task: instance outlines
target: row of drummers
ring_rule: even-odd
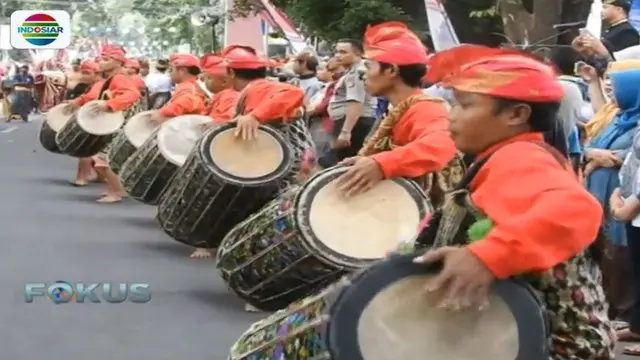
[[[428,139],[427,152],[421,162],[435,169],[452,160],[439,177],[423,177],[422,184],[404,178],[415,178],[432,171],[416,172],[419,166],[403,166],[416,159],[378,144],[389,143],[393,126],[404,113],[395,111],[384,120],[361,151],[362,155],[395,153],[387,159],[397,170],[373,186],[363,186],[360,194],[347,197],[342,186],[346,178],[364,171],[366,180],[366,163],[342,165],[322,170],[307,178],[300,174],[308,167],[306,155],[314,152],[314,144],[300,108],[304,95],[301,89],[291,85],[265,80],[265,63],[252,48],[232,45],[224,50],[221,59],[211,56],[199,59],[187,54],[171,57],[171,76],[178,86],[169,103],[158,111],[132,112],[137,100],[132,95],[119,69],[126,59],[120,47],[103,48],[100,65],[107,77],[98,90],[82,98],[84,103],[77,110],[69,111],[69,104],[58,105],[48,112],[40,132],[40,142],[49,151],[82,159],[98,156],[129,196],[146,204],[157,206],[157,219],[162,229],[176,241],[208,251],[217,249],[217,267],[228,286],[252,308],[269,311],[285,309],[291,303],[304,299],[307,319],[324,311],[327,306],[324,296],[307,297],[337,281],[344,275],[366,267],[381,259],[403,239],[409,243],[414,240],[421,220],[434,211],[429,198],[438,199],[450,184],[461,177],[464,167],[453,146],[445,147],[435,138]],[[194,106],[200,93],[195,85],[198,69],[204,70],[207,85],[214,94],[208,105],[215,104],[220,90],[208,86],[217,80],[230,91],[239,91],[230,122],[204,115]],[[263,359],[244,346],[258,338],[265,341],[272,337],[271,331],[253,327],[233,348],[232,359]],[[412,104],[428,112],[440,112],[442,121],[434,126],[446,127],[446,110],[440,100],[420,96],[412,97]],[[317,355],[327,348],[312,334],[304,340],[306,348],[317,342]],[[275,316],[282,321],[292,312],[288,310]],[[447,132],[436,132],[451,145]],[[274,348],[266,342],[260,349],[269,352]],[[408,122],[418,126],[417,117]],[[225,71],[213,71],[214,66]]]

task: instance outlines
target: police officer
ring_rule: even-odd
[[[375,122],[377,107],[377,100],[365,91],[364,77],[365,69],[362,57],[363,53],[362,45],[357,41],[349,39],[339,40],[336,46],[336,53],[335,57],[338,63],[346,69],[345,74],[339,79],[334,92],[329,102],[328,111],[329,116],[333,122],[333,147],[319,159],[319,164],[324,167],[329,167],[346,158],[356,155]]]

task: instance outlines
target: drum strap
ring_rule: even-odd
[[[107,94],[109,88],[114,76],[112,76],[106,80],[103,85],[100,91],[98,99],[104,99],[103,96]]]

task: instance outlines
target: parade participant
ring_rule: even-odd
[[[140,74],[140,64],[138,60],[134,59],[127,59],[125,66],[125,70],[127,75],[131,76],[139,91],[146,91],[146,85]]]
[[[139,61],[140,67],[140,71],[139,73],[143,80],[149,75],[150,71],[149,64],[147,60],[142,59],[140,60]]]
[[[87,90],[90,91],[99,92],[104,83],[100,73],[100,66],[95,62],[89,60],[85,60],[80,65],[79,69],[82,74],[80,82],[88,86]],[[86,186],[90,181],[95,180],[96,176],[93,172],[93,158],[80,158],[78,161],[77,171],[75,181],[71,184],[78,187]]]
[[[81,59],[75,59],[71,64],[70,69],[65,73],[66,81],[66,92],[65,97],[69,100],[74,99],[80,95],[86,92],[87,88],[82,82],[82,73],[80,68],[81,64]]]
[[[232,88],[227,75],[227,69],[223,58],[215,55],[205,55],[201,60],[201,64],[204,75],[204,81],[207,88],[213,94],[213,98],[203,113],[211,117],[218,122],[226,122],[231,120],[235,114],[235,110],[240,94],[236,90]]]
[[[71,102],[69,107],[69,111],[73,111],[91,100],[106,99],[105,104],[101,107],[96,109],[96,111],[121,111],[134,112],[141,95],[132,79],[124,73],[123,67],[127,60],[125,51],[121,47],[112,45],[106,45],[101,51],[100,60],[99,65],[105,79],[101,87],[94,86],[87,94],[79,97]],[[109,168],[108,163],[104,154],[99,154],[93,158],[95,171],[105,179],[107,189],[106,194],[97,200],[101,203],[113,203],[121,201],[125,194],[118,176]]]
[[[148,74],[145,79],[146,84],[149,92],[149,109],[158,109],[168,102],[171,96],[172,85],[170,77],[167,73],[169,66],[169,60],[161,59],[156,61],[155,66],[156,72]]]
[[[13,89],[14,99],[11,104],[12,116],[20,117],[23,122],[29,122],[29,115],[34,108],[33,95],[35,78],[29,73],[29,67],[26,65],[21,65],[18,73],[13,76]]]
[[[443,100],[422,94],[421,83],[426,71],[427,51],[419,40],[403,23],[389,22],[370,27],[365,34],[366,79],[365,84],[368,91],[372,96],[385,96],[393,106],[393,110],[382,121],[374,134],[361,150],[358,156],[346,159],[341,163],[352,166],[339,180],[338,184],[347,196],[353,196],[370,189],[385,178],[404,177],[415,178],[442,170],[453,158],[457,151],[448,131],[448,114]]]
[[[495,49],[464,45],[435,55],[430,61],[428,77],[434,83],[442,82],[446,87],[453,88],[456,100],[450,114],[450,132],[458,150],[474,155],[476,161],[460,186],[460,198],[450,199],[442,208],[436,233],[442,235],[447,221],[451,222],[455,208],[478,220],[487,220],[491,224],[485,236],[469,244],[465,228],[460,236],[443,236],[440,242],[443,246],[430,251],[414,260],[418,263],[442,263],[442,270],[425,285],[427,291],[442,291],[441,307],[456,310],[471,307],[483,308],[493,280],[517,276],[527,281],[538,293],[550,323],[551,339],[551,360],[584,359],[614,359],[614,336],[606,311],[606,303],[591,250],[586,251],[598,235],[603,213],[601,206],[581,185],[566,159],[544,141],[542,133],[553,126],[563,93],[552,68],[517,50]],[[433,229],[434,220],[417,239],[418,243],[428,246],[430,241],[424,237]]]
[[[279,119],[287,120],[294,117],[304,100],[304,92],[299,88],[290,84],[282,83],[266,80],[268,61],[257,55],[256,50],[248,46],[232,45],[225,48],[222,54],[226,63],[231,84],[236,91],[242,91],[241,97],[243,104],[241,111],[235,119],[237,123],[236,135],[245,140],[253,140],[257,135],[257,130],[260,124]]]
[[[152,114],[151,118],[155,121],[162,123],[175,116],[190,114],[201,114],[205,107],[204,96],[196,84],[197,78],[200,73],[200,60],[195,56],[188,54],[173,54],[170,59],[171,70],[170,75],[172,82],[176,84],[176,88],[171,97],[168,103],[163,106]]]

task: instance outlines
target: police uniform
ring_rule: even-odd
[[[348,105],[357,102],[363,104],[363,111],[361,116],[351,131],[351,146],[339,149],[333,149],[322,156],[319,160],[320,165],[324,167],[328,167],[333,165],[343,159],[348,157],[355,156],[362,146],[365,139],[374,124],[376,119],[377,103],[377,99],[366,92],[364,81],[364,63],[363,62],[353,66],[339,79],[328,105],[328,113],[333,123],[333,138],[337,139],[343,127],[346,117],[347,109]]]

